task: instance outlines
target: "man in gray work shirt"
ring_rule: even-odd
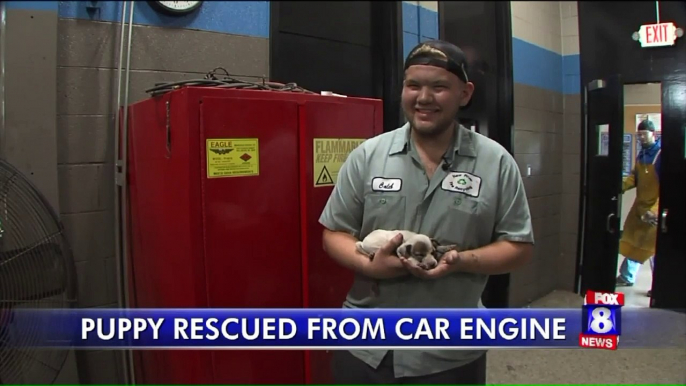
[[[512,156],[499,144],[458,124],[455,120],[459,110],[469,102],[475,86],[467,78],[465,55],[458,47],[443,41],[423,42],[413,49],[406,60],[401,104],[409,124],[368,140],[352,151],[339,173],[337,182],[319,221],[324,226],[323,245],[328,254],[341,265],[353,270],[356,277],[343,305],[349,308],[477,308],[489,275],[508,273],[527,262],[532,254],[533,237],[529,207],[518,167]],[[484,384],[486,380],[486,356],[483,350],[438,350],[416,351],[355,350],[334,353],[332,368],[336,383],[375,383]],[[460,248],[445,255],[437,267],[426,271],[393,254],[402,241],[402,237],[396,238],[378,252],[372,260],[357,252],[354,244],[376,229],[413,231],[429,235],[443,244],[456,244]]]

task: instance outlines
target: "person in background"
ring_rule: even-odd
[[[350,153],[340,171],[334,188],[320,218],[323,227],[323,248],[339,264],[355,272],[355,279],[344,303],[344,308],[482,308],[481,297],[489,276],[511,272],[531,259],[534,240],[529,206],[518,166],[511,154],[496,142],[457,123],[458,112],[470,102],[474,87],[468,77],[466,56],[457,46],[443,41],[427,41],[416,46],[406,58],[401,105],[408,123],[397,129],[367,140]],[[486,353],[482,350],[436,350],[367,350],[333,351],[332,370],[335,382],[341,384],[378,384],[401,383],[430,384],[486,384]],[[394,252],[403,240],[397,237],[378,251],[372,260],[356,251],[355,243],[377,229],[408,230],[429,235],[443,245],[456,244],[460,250],[448,252],[434,269],[426,271],[398,257]]]
[[[620,244],[620,254],[624,256],[616,282],[618,287],[629,287],[634,285],[638,271],[646,260],[650,260],[651,269],[654,269],[654,261],[659,201],[659,178],[661,143],[655,136],[655,127],[652,121],[646,119],[637,126],[637,138],[640,142],[642,147],[638,155],[632,173],[623,182],[622,193],[634,188],[636,189],[636,198],[626,218]],[[648,291],[647,296],[651,296],[651,291]]]

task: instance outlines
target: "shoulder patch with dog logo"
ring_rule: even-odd
[[[401,178],[392,178],[374,177],[371,186],[373,191],[380,192],[396,192],[401,190],[402,182]]]
[[[465,194],[474,197],[478,197],[480,192],[481,178],[470,173],[464,172],[451,172],[444,179],[441,186],[443,190]]]

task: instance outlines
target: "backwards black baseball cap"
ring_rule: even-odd
[[[655,127],[653,122],[647,119],[646,119],[639,123],[639,124],[637,128],[637,131],[649,131],[653,132],[655,131]]]
[[[439,40],[431,40],[419,44],[412,49],[405,61],[404,70],[406,70],[413,65],[428,65],[442,68],[456,75],[462,81],[466,83],[469,81],[467,73],[467,59],[463,51],[458,47],[451,43]]]

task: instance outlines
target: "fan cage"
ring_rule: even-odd
[[[38,348],[41,332],[37,331],[38,326],[35,320],[18,318],[16,310],[27,309],[57,309],[74,308],[77,303],[76,271],[71,249],[65,234],[63,224],[47,200],[31,182],[16,168],[4,160],[0,160],[0,384],[44,384],[53,383],[64,365],[69,350],[65,348]],[[60,329],[65,326],[53,326]]]

